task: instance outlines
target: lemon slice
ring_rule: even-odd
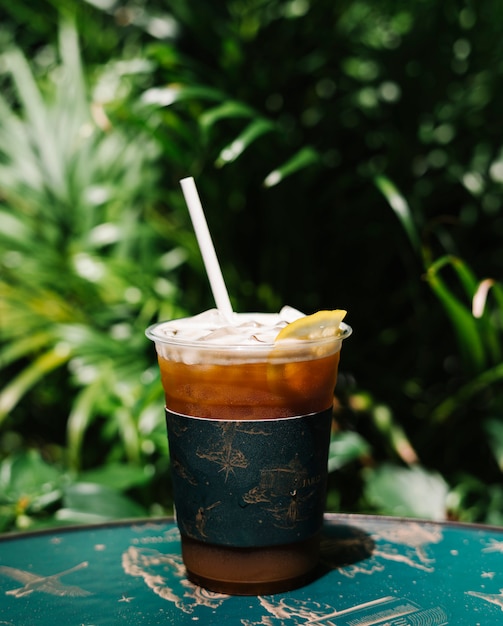
[[[323,310],[307,316],[302,317],[286,325],[278,334],[275,339],[276,342],[288,339],[313,340],[334,337],[340,334],[340,324],[347,312],[345,310],[337,309],[335,310]]]

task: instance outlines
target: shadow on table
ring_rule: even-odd
[[[326,525],[323,530],[321,545],[321,558],[320,575],[328,571],[353,564],[367,559],[371,557],[375,546],[375,542],[369,534],[360,528],[342,523],[336,524]]]

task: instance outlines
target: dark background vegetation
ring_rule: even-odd
[[[178,182],[185,176],[195,177],[235,310],[277,311],[285,302],[308,313],[323,308],[345,308],[354,333],[343,349],[330,461],[329,509],[503,524],[503,435],[502,144],[503,9],[489,0],[394,2],[306,0],[230,0],[226,2],[78,0],[0,2],[0,530],[170,512],[169,463],[163,420],[162,397],[153,348],[144,336],[144,328],[155,320],[195,313],[214,305]]]

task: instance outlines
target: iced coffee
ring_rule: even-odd
[[[297,311],[286,306],[279,314],[233,314],[230,321],[215,309],[190,318],[156,324],[147,330],[147,336],[155,342],[166,401],[166,414],[176,515],[181,535],[183,557],[190,580],[211,590],[234,594],[268,594],[291,589],[308,581],[317,567],[326,488],[328,447],[331,427],[333,398],[342,342],[351,332],[350,327],[340,322],[336,331],[297,338],[294,334],[278,342],[285,327],[304,317]]]

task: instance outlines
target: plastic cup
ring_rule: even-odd
[[[341,323],[341,336],[317,341],[285,341],[275,344],[234,345],[216,344],[165,336],[161,322],[150,327],[145,334],[155,342],[166,401],[166,416],[176,517],[181,536],[182,554],[188,577],[193,582],[213,591],[241,595],[266,595],[299,587],[311,579],[319,563],[319,548],[326,494],[327,464],[334,392],[342,343],[351,333],[351,327]]]

